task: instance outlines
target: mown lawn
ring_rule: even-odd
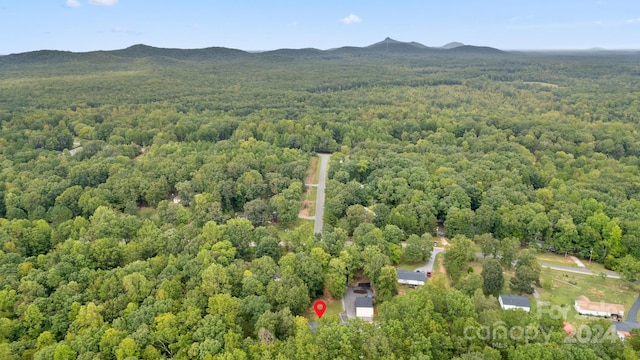
[[[565,256],[551,253],[538,253],[537,256],[538,261],[544,262],[552,264],[557,265],[572,267],[579,267],[569,256]]]
[[[576,298],[583,295],[594,301],[600,301],[611,303],[622,304],[625,308],[625,313],[629,310],[639,294],[637,287],[625,281],[618,279],[606,278],[599,276],[579,274],[559,271],[543,268],[540,279],[542,287],[539,291],[542,301],[548,301],[550,305],[564,306],[569,308],[568,315],[568,320],[573,323],[583,323],[593,318],[578,315],[573,307]]]
[[[340,299],[334,299],[331,297],[324,297],[313,300],[311,303],[311,305],[302,315],[310,321],[319,321],[318,317],[313,308],[315,301],[320,300],[325,301],[327,308],[323,315],[323,319],[329,317],[335,317],[339,318],[339,314],[343,311],[342,307],[342,303]]]

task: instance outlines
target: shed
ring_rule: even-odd
[[[356,311],[356,317],[361,318],[368,321],[373,321],[374,312],[372,298],[368,297],[357,297],[355,301]]]

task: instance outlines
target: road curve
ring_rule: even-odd
[[[329,159],[332,154],[318,154],[321,160],[317,188],[316,207],[315,214],[314,233],[319,233],[323,231],[324,218],[325,192]]]

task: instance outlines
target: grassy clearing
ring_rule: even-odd
[[[582,260],[582,261],[586,268],[597,273],[603,272],[610,271],[604,267],[604,265],[594,262],[589,263],[589,261],[587,260]]]
[[[621,304],[625,306],[625,311],[629,310],[636,299],[638,295],[638,288],[620,279],[605,278],[598,276],[571,273],[547,269],[546,268],[541,271],[541,281],[542,289],[539,289],[541,300],[549,302],[550,305],[557,305],[569,308],[568,319],[572,324],[576,324],[584,323],[594,318],[582,316],[578,315],[573,307],[576,298],[582,295],[587,296],[590,300]]]
[[[446,273],[443,263],[443,253],[436,254],[436,256],[431,279],[427,280],[435,283],[443,284],[446,288],[450,287],[450,280]]]
[[[537,255],[537,260],[543,262],[558,265],[572,267],[578,267],[576,263],[568,256],[559,255],[550,253],[541,253]]]
[[[522,82],[526,84],[545,86],[554,88],[558,88],[559,86],[555,84],[543,82],[529,81]]]
[[[473,269],[473,273],[477,274],[481,274],[483,266],[482,263],[482,261],[471,261],[473,262],[469,262],[467,266],[462,270],[466,273],[470,272],[468,268],[470,267]]]
[[[410,263],[402,262],[397,265],[396,264],[396,268],[401,269],[407,271],[413,272],[416,268],[421,266],[424,265],[425,262]]]
[[[398,287],[398,295],[401,296],[405,295],[412,291],[414,291],[418,288],[412,288],[408,285],[403,284],[399,284]]]
[[[334,299],[331,297],[323,297],[313,300],[311,303],[311,305],[302,315],[310,321],[318,321],[318,317],[313,308],[313,304],[318,300],[323,300],[327,304],[327,308],[322,318],[333,317],[339,318],[339,315],[342,311],[342,303],[340,299]]]
[[[309,169],[307,174],[306,183],[315,184],[319,183],[318,182],[320,166],[320,158],[316,156],[316,157],[311,158],[309,166]]]
[[[300,211],[300,215],[305,216],[315,216],[315,210],[317,194],[317,187],[313,186],[308,186],[305,192],[302,197],[302,201]],[[305,180],[305,184],[317,184],[319,175],[320,164],[319,157],[311,158],[307,174],[307,178]]]
[[[305,235],[312,236],[314,229],[314,221],[312,220],[301,219],[297,219],[297,221],[294,225],[284,228],[277,227],[277,234],[279,238],[283,241],[289,241],[290,232],[295,229],[302,227],[302,230]]]
[[[306,216],[315,216],[315,212],[317,193],[317,187],[307,187],[306,191],[303,195],[301,213]]]

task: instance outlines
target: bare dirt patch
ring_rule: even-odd
[[[319,168],[319,158],[317,157],[313,157],[310,161],[309,169],[307,174],[307,178],[305,180],[305,184],[315,184],[318,182]]]
[[[306,217],[310,216],[311,210],[314,206],[315,208],[315,202],[310,201],[305,199],[306,200],[303,200],[301,209],[299,213],[299,217]]]

